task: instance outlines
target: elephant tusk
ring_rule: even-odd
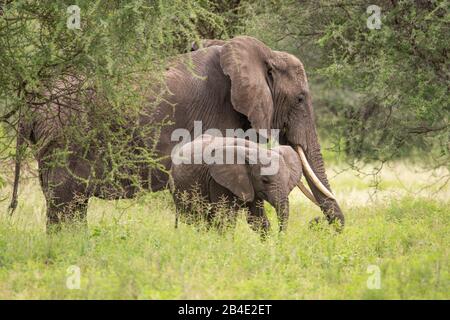
[[[306,197],[310,200],[315,204],[318,206],[320,206],[319,204],[312,193],[311,193],[303,183],[301,179],[297,185],[298,187]]]
[[[303,150],[300,146],[297,146],[297,151],[300,157],[302,165],[304,166],[305,172],[308,176],[313,182],[316,187],[326,196],[329,198],[336,200],[334,196],[322,183],[318,178],[312,169],[307,160],[305,154]]]

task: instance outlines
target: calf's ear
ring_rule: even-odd
[[[246,202],[250,202],[254,200],[254,191],[249,174],[248,170],[247,165],[243,164],[212,164],[210,167],[210,173],[212,177],[217,183],[226,188],[242,200]]]

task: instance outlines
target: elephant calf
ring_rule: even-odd
[[[247,220],[253,230],[266,234],[270,227],[263,205],[264,200],[269,202],[276,210],[281,231],[286,229],[289,212],[289,202],[288,195],[301,178],[302,168],[298,154],[290,146],[279,146],[271,149],[267,149],[256,143],[244,139],[215,137],[208,135],[202,135],[193,141],[186,144],[171,156],[173,163],[171,174],[173,179],[171,188],[177,209],[177,220],[180,213],[183,217],[204,214],[196,211],[190,202],[200,197],[207,205],[206,219],[210,224],[218,213],[218,204],[225,205],[227,214],[231,215],[231,222],[235,222],[237,210],[241,208],[248,209]]]

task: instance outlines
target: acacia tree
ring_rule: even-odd
[[[26,156],[23,149],[15,154],[14,141],[21,141],[19,124],[36,121],[54,123],[64,118],[64,126],[53,125],[62,141],[66,141],[68,146],[61,146],[61,158],[55,162],[63,162],[70,145],[82,146],[86,150],[93,147],[101,151],[110,172],[102,178],[114,183],[123,179],[134,181],[133,173],[135,168],[143,163],[153,168],[160,166],[151,149],[141,148],[135,136],[157,131],[163,123],[155,124],[150,128],[130,129],[129,123],[135,123],[151,88],[163,84],[161,76],[167,59],[175,54],[189,50],[192,41],[201,38],[203,29],[216,30],[223,35],[227,35],[224,19],[214,12],[215,4],[208,0],[182,0],[166,1],[150,0],[126,1],[80,0],[75,7],[72,1],[43,1],[17,0],[19,1],[0,1],[0,116],[0,155],[3,171],[0,175],[0,183],[11,170],[11,159],[16,156],[19,161]],[[33,152],[38,152],[41,145],[37,145]]]

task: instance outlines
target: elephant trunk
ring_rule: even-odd
[[[345,221],[344,216],[331,190],[325,170],[324,163],[317,135],[315,128],[313,128],[306,154],[304,154],[302,149],[299,147],[299,154],[302,160],[302,164],[305,168],[305,175],[309,186],[322,211],[325,215],[330,223],[331,223],[337,220],[343,227]],[[306,171],[309,169],[310,172]]]
[[[281,201],[279,201],[276,207],[275,206],[279,223],[279,231],[286,231],[288,222],[289,214],[289,201],[287,196],[286,198]]]
[[[315,127],[313,124],[312,127],[308,132],[307,145],[301,146],[297,148],[302,164],[304,173],[309,186],[316,201],[312,201],[317,204],[327,218],[328,222],[332,223],[337,220],[343,227],[345,221],[344,216],[331,190],[326,173],[319,141]],[[304,186],[299,186],[302,191],[311,199],[311,195]]]

